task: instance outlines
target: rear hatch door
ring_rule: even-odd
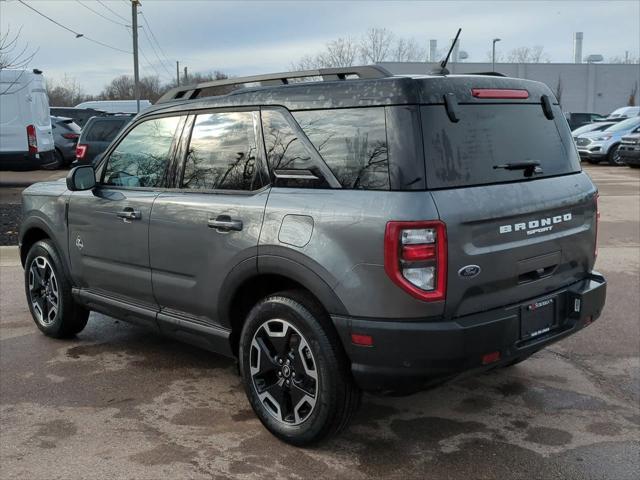
[[[428,186],[442,219],[446,224],[448,241],[448,267],[446,317],[455,317],[542,297],[553,291],[583,278],[592,269],[595,258],[596,189],[586,174],[581,172],[579,160],[566,121],[557,105],[551,105],[552,116],[544,111],[540,97],[515,100],[477,99],[470,96],[455,106],[455,123],[444,105],[426,105],[421,107],[421,114]],[[523,163],[539,165],[534,174],[531,167],[510,170],[505,166]],[[516,88],[526,88],[526,82],[517,81]]]

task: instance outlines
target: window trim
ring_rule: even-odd
[[[343,189],[343,187],[312,143],[308,138],[289,110],[281,106],[265,106],[260,108],[260,122],[263,140],[264,140],[264,121],[262,115],[262,111],[273,111],[279,113],[285,120],[311,156],[311,160],[322,175],[324,179],[329,185],[331,189]],[[262,144],[265,152],[265,163],[267,166],[270,180],[275,186],[275,177],[266,158],[266,139]],[[294,188],[292,187],[280,187],[283,188]]]
[[[105,152],[96,170],[96,177],[100,179],[97,183],[98,187],[118,190],[137,191],[160,191],[169,187],[164,184],[168,176],[167,174],[173,163],[176,152],[176,148],[181,137],[187,117],[187,112],[162,112],[164,113],[146,116],[131,122],[120,133]],[[179,120],[174,133],[172,142],[169,149],[169,158],[163,174],[163,181],[161,185],[156,187],[136,187],[109,185],[104,183],[104,177],[106,173],[106,167],[114,151],[133,129],[145,122],[163,118],[171,118],[173,117]]]
[[[169,189],[173,192],[186,193],[226,194],[235,195],[246,195],[248,196],[258,194],[271,187],[271,183],[267,174],[266,176],[266,156],[262,134],[260,111],[259,107],[247,106],[249,107],[231,107],[209,108],[193,110],[189,111],[181,136],[175,160],[176,164],[176,169],[173,184]],[[189,146],[197,115],[202,115],[220,113],[241,113],[248,112],[252,114],[253,127],[256,145],[256,163],[257,167],[255,175],[259,176],[263,184],[260,188],[253,190],[246,190],[224,189],[220,188],[212,189],[198,189],[184,188],[182,185]]]

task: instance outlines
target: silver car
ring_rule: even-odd
[[[606,160],[612,165],[625,165],[618,152],[618,148],[622,137],[634,133],[640,132],[640,117],[633,117],[611,126],[603,131],[586,133],[581,135],[576,139],[576,143],[581,159],[587,160],[589,163],[596,164]]]

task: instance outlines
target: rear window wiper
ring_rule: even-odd
[[[518,170],[524,170],[524,177],[530,177],[534,174],[542,174],[543,172],[539,162],[535,161],[526,161],[524,162],[516,162],[499,165],[494,165],[493,169]]]

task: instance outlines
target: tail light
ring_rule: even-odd
[[[84,144],[80,144],[76,146],[76,159],[79,160],[83,160],[86,154],[88,147],[88,145]]]
[[[447,250],[446,227],[444,223],[440,221],[416,222],[387,222],[385,237],[385,270],[388,276],[399,286],[412,296],[424,301],[440,301],[445,299],[446,295],[447,263]]]
[[[599,200],[599,193],[596,193],[595,200],[596,212],[595,233],[595,250],[594,252],[596,259],[598,255],[598,232],[600,219]]]
[[[29,154],[37,154],[38,152],[37,141],[36,130],[34,125],[28,125],[26,128],[27,132],[28,148]]]
[[[74,140],[79,138],[79,134],[75,133],[66,133],[62,134],[62,137],[66,139]]]
[[[471,91],[473,97],[477,98],[488,99],[527,99],[529,96],[529,92],[524,89],[499,89],[477,88],[473,88]]]

